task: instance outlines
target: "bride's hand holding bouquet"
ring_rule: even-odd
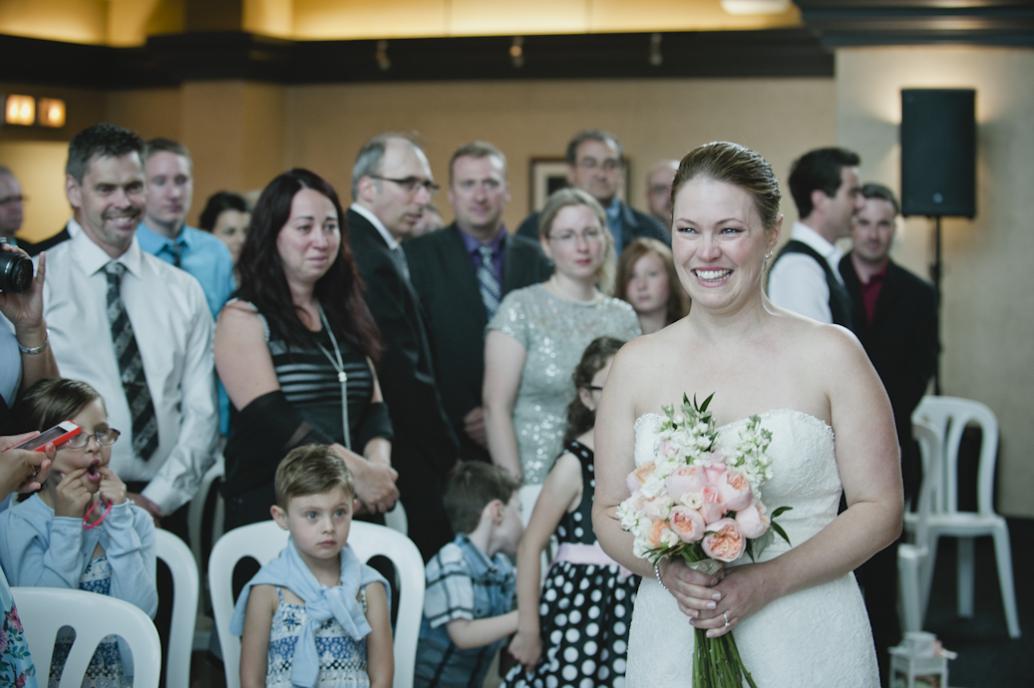
[[[693,669],[694,687],[739,688],[745,680],[752,687],[755,682],[741,660],[730,631],[737,621],[764,605],[769,597],[761,566],[745,566],[730,570],[725,596],[716,587],[726,574],[724,565],[738,560],[746,553],[753,559],[767,543],[773,530],[788,541],[786,534],[774,519],[789,508],[785,506],[770,513],[760,498],[762,485],[771,477],[770,458],[765,454],[772,438],[756,415],[747,420],[734,451],[727,455],[716,450],[717,429],[708,408],[713,395],[700,404],[684,395],[681,407],[664,406],[653,461],[642,464],[626,477],[630,496],[619,505],[617,513],[623,529],[633,534],[633,553],[652,562],[657,580],[671,592],[696,629]]]

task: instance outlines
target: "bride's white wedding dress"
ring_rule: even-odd
[[[760,688],[878,688],[879,682],[874,647],[864,603],[852,573],[778,599],[738,624],[734,633],[742,660]],[[772,459],[773,476],[763,489],[764,504],[771,510],[785,505],[794,507],[778,519],[795,547],[809,539],[836,517],[842,488],[835,460],[832,428],[819,419],[796,410],[780,409],[762,413],[762,425],[774,434],[768,453]],[[636,598],[628,646],[627,688],[684,688],[692,684],[693,628],[672,597],[652,578],[644,578]],[[653,460],[661,415],[645,414],[635,424],[635,465]],[[718,447],[732,450],[747,418],[718,428]],[[791,548],[777,535],[758,560],[772,559]],[[746,556],[732,565],[750,563]]]

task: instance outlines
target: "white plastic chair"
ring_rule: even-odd
[[[190,668],[199,597],[199,573],[193,554],[183,541],[168,531],[157,529],[155,543],[156,556],[169,567],[173,584],[173,602],[166,665],[166,688],[190,688]]]
[[[134,671],[133,684],[135,688],[158,688],[161,664],[161,647],[158,633],[149,617],[137,607],[120,599],[79,590],[38,587],[13,587],[12,591],[41,686],[47,683],[57,632],[66,625],[74,629],[75,639],[62,671],[59,688],[79,688],[89,663],[99,643],[110,634],[120,636],[128,646],[132,656]]]
[[[395,668],[393,688],[411,688],[414,682],[416,651],[423,605],[425,583],[423,561],[418,549],[407,537],[387,527],[354,521],[349,534],[349,543],[363,562],[379,555],[391,559],[399,578],[399,607],[393,643]],[[233,569],[242,558],[251,557],[263,564],[274,558],[287,544],[288,534],[271,520],[235,529],[227,533],[215,544],[209,562],[208,575],[214,615],[224,662],[227,688],[239,688],[240,638],[229,631],[234,608],[232,585]]]
[[[384,513],[385,525],[386,526],[404,535],[408,535],[408,519],[407,514],[400,500],[398,500],[392,509]]]
[[[919,445],[923,472],[923,478],[915,510],[912,514],[915,523],[914,542],[900,542],[897,553],[902,632],[921,631],[928,601],[930,573],[933,567],[928,547],[929,513],[940,473],[935,468],[942,451],[939,434],[936,428],[925,421],[913,420],[913,434]]]
[[[993,485],[999,437],[998,424],[994,413],[984,404],[976,401],[953,397],[925,396],[912,417],[928,423],[938,430],[942,451],[932,471],[940,471],[929,514],[927,543],[931,572],[935,563],[938,539],[943,536],[958,537],[958,604],[960,617],[973,616],[974,577],[974,537],[991,536],[994,542],[1000,589],[1010,638],[1019,638],[1021,633],[1015,596],[1009,535],[1006,520],[993,510]],[[977,511],[960,511],[957,504],[958,480],[957,474],[959,446],[966,427],[972,423],[980,427],[981,437],[977,484]],[[914,529],[915,519],[906,519],[906,528]],[[933,576],[929,574],[924,584],[927,592]]]
[[[204,559],[202,551],[203,538],[202,533],[205,507],[215,481],[223,479],[225,472],[225,463],[223,455],[218,453],[215,462],[204,475],[196,493],[189,505],[188,512],[188,535],[190,542],[190,547],[199,568],[203,565]],[[222,496],[217,492],[215,496],[214,511],[211,523],[211,543],[216,542],[222,534],[225,516],[225,505]]]

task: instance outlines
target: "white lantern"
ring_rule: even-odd
[[[919,631],[907,633],[901,645],[891,648],[891,688],[948,688],[948,673],[947,666],[948,660],[956,658],[957,654],[943,649],[933,634]]]

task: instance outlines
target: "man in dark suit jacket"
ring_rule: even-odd
[[[885,386],[892,405],[901,450],[902,470],[906,498],[916,499],[921,478],[920,458],[912,433],[911,416],[924,394],[935,370],[939,347],[936,299],[932,286],[889,259],[898,211],[898,202],[889,188],[871,183],[862,187],[864,203],[855,217],[851,231],[853,248],[838,265],[852,303],[854,329]],[[878,553],[856,572],[863,589],[876,643],[881,674],[886,675],[887,649],[899,642],[900,634],[895,602],[897,594],[897,546],[893,545]]]
[[[624,163],[622,145],[612,134],[596,129],[589,129],[577,133],[567,145],[566,158],[568,165],[568,180],[571,185],[587,192],[599,202],[606,212],[608,226],[615,240],[615,254],[619,255],[625,246],[638,237],[654,238],[670,245],[670,236],[663,226],[652,217],[634,209],[621,200],[619,192],[624,185]],[[533,241],[539,241],[539,212],[533,212],[518,227],[517,234]]]
[[[501,216],[509,199],[505,156],[492,144],[476,141],[460,147],[451,157],[449,196],[456,221],[447,227],[404,243],[413,284],[424,308],[439,387],[447,415],[460,442],[462,458],[489,460],[481,402],[484,367],[484,330],[502,297],[513,290],[548,279],[552,269],[537,243],[507,233]]]
[[[436,187],[425,154],[416,143],[400,135],[386,134],[372,138],[361,148],[353,169],[352,188],[353,202],[346,216],[350,245],[365,285],[365,299],[380,329],[384,351],[377,368],[380,386],[391,417],[395,432],[391,456],[393,467],[399,472],[398,487],[408,518],[410,538],[416,543],[426,561],[453,537],[441,502],[445,478],[457,459],[458,449],[440,400],[429,345],[418,298],[410,283],[409,270],[398,240],[411,232]]]

